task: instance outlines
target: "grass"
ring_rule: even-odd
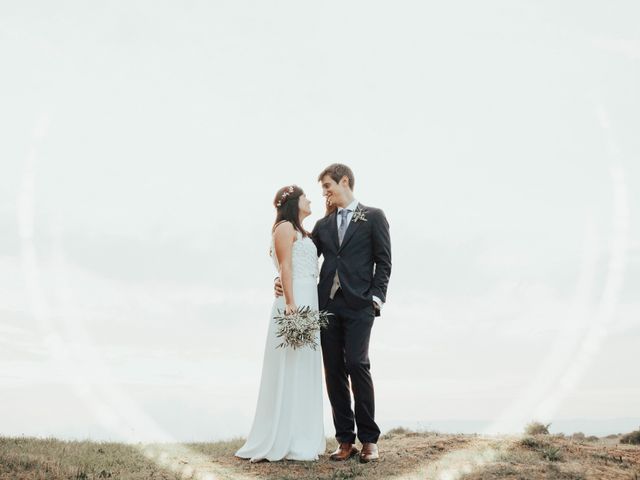
[[[627,444],[636,445],[640,445],[640,430],[637,430],[624,435],[620,438],[620,443]]]
[[[252,464],[233,455],[245,440],[237,439],[221,442],[205,442],[178,444],[145,444],[129,445],[111,442],[69,441],[23,437],[0,437],[0,480],[117,480],[169,480],[207,478],[197,474],[212,473],[216,479],[250,480],[254,479],[279,480],[367,480],[390,479],[403,475],[407,478],[434,479],[443,471],[454,468],[463,473],[458,480],[483,480],[506,479],[612,480],[617,478],[640,479],[640,446],[624,445],[606,440],[589,441],[558,435],[533,434],[522,437],[485,437],[477,435],[456,435],[428,432],[418,432],[399,427],[384,433],[379,442],[381,461],[362,465],[355,458],[345,462],[331,462],[325,454],[316,462],[281,461]],[[327,439],[327,453],[337,446],[334,439]]]
[[[0,479],[20,478],[27,479],[86,479],[119,478],[133,480],[155,478],[167,480],[180,479],[181,477],[159,466],[154,462],[149,460],[134,446],[118,443],[82,441],[64,441],[51,438],[40,439],[27,437],[0,437]]]
[[[543,438],[531,436],[527,436],[520,440],[519,445],[527,449],[538,453],[542,459],[553,462],[560,461],[562,458],[561,448],[557,446],[558,440],[562,439],[562,437],[556,437],[556,445],[554,442],[548,438]]]
[[[550,433],[548,429],[551,424],[543,424],[535,421],[528,424],[525,428],[525,435],[546,435]]]
[[[381,435],[385,438],[392,438],[395,436],[408,434],[413,432],[411,430],[404,427],[398,427],[391,429],[388,431],[383,435]]]
[[[536,449],[540,447],[541,445],[540,441],[535,438],[529,436],[521,439],[520,442],[521,446],[526,447],[524,448]]]
[[[541,451],[542,457],[546,460],[554,462],[562,459],[561,449],[559,447],[551,446],[545,446]]]

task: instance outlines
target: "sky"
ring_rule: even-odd
[[[551,422],[553,427],[604,435],[640,426],[640,379],[635,362],[640,341],[640,196],[640,40],[638,3],[516,1],[448,2],[169,2],[4,1],[0,7],[0,136],[0,434],[145,441],[166,439],[208,441],[247,435],[256,403],[275,272],[268,253],[276,190],[294,182],[306,191],[313,213],[304,223],[309,231],[324,212],[318,173],[334,161],[348,164],[355,172],[355,198],[384,210],[390,224],[393,265],[386,304],[371,333],[370,356],[376,395],[376,417],[383,430],[398,426],[449,431],[518,432],[531,420]],[[325,396],[325,432],[333,436],[329,403]]]

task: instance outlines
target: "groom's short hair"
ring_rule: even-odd
[[[324,176],[328,175],[337,183],[339,183],[343,176],[347,176],[349,184],[349,188],[353,191],[355,181],[353,173],[351,169],[346,165],[338,163],[335,163],[330,165],[323,170],[318,177],[318,181],[321,182]]]

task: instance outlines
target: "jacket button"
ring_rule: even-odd
[[[339,254],[337,257],[337,259],[340,259],[341,258]]]

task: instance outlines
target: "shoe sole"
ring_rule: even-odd
[[[357,452],[352,452],[349,456],[343,459],[342,458],[338,458],[330,457],[330,460],[335,461],[346,461],[350,459],[359,454],[359,451],[355,451]]]
[[[371,459],[363,459],[361,456],[360,459],[360,463],[366,463],[375,462],[379,460],[379,457]]]

